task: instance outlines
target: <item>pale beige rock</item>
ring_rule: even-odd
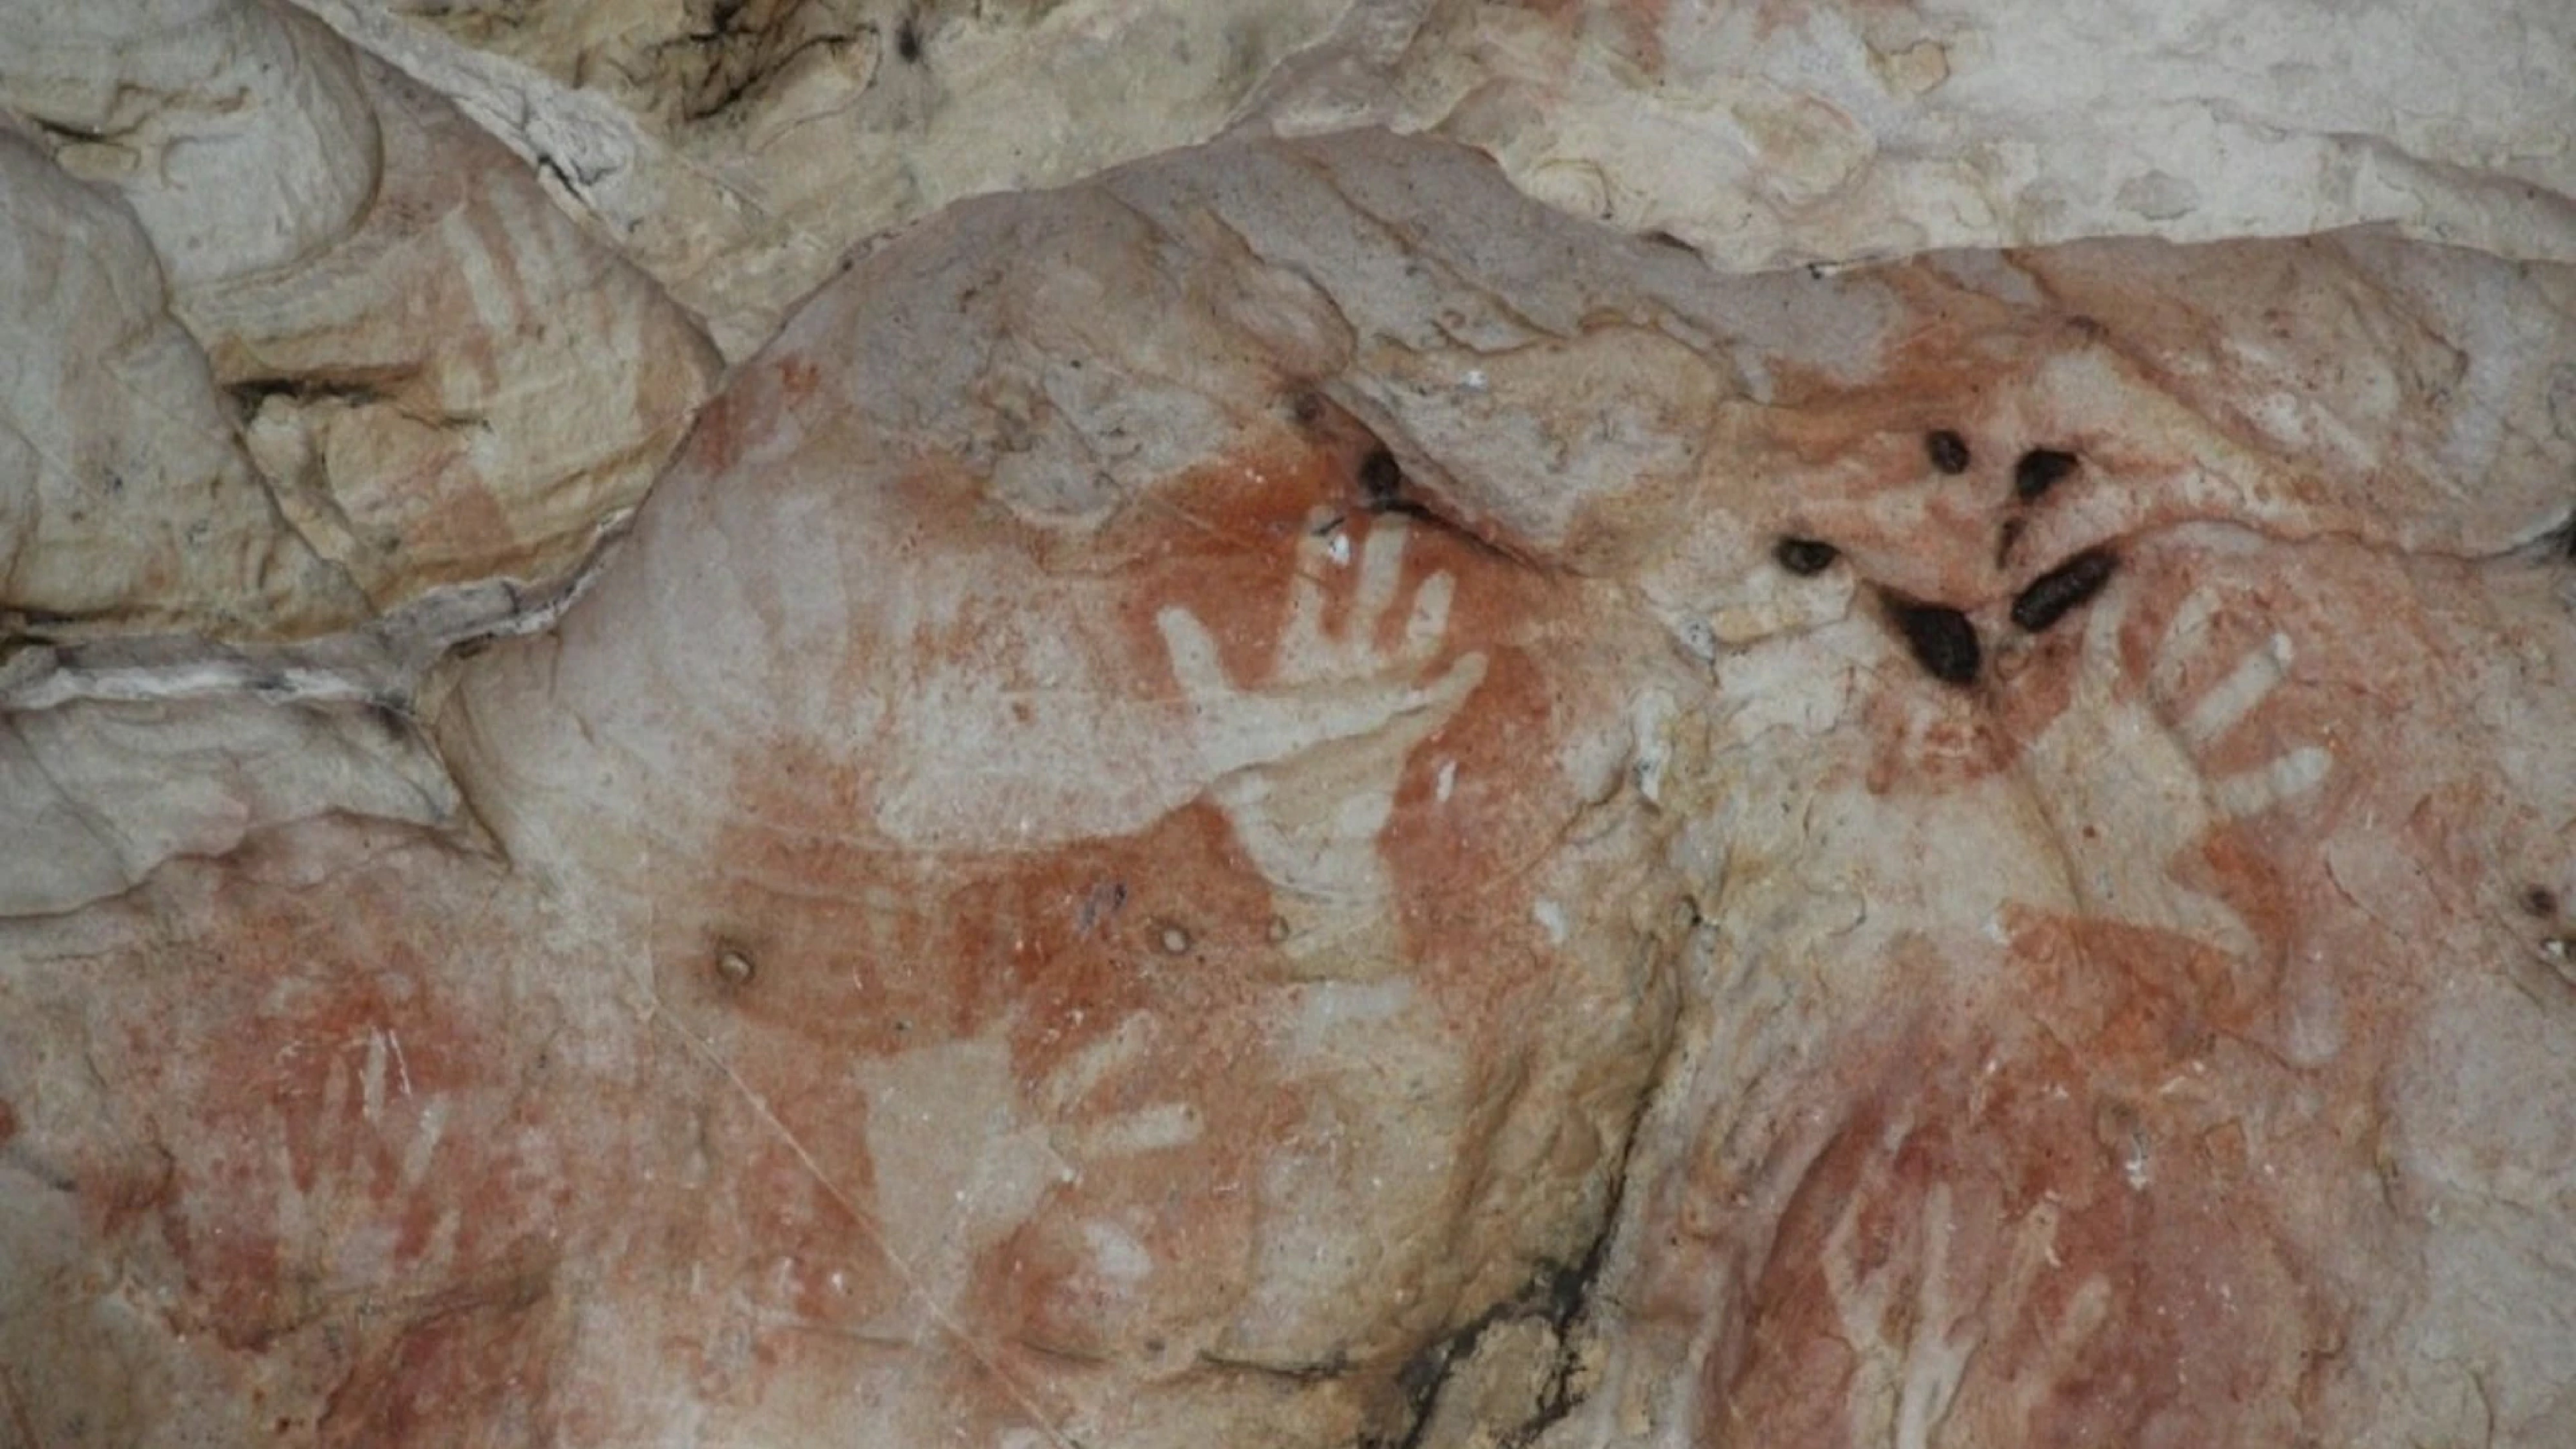
[[[362,585],[379,610],[392,610],[440,586],[500,578],[540,587],[569,575],[650,485],[711,385],[717,364],[704,339],[645,277],[584,237],[505,151],[403,77],[370,63],[360,69],[384,157],[384,178],[363,220],[337,245],[301,267],[190,291],[181,310],[241,413],[244,439],[300,533]]]
[[[380,706],[284,706],[258,697],[219,697],[194,702],[82,702],[0,716],[0,798],[8,801],[10,850],[0,869],[0,916],[40,915],[68,910],[125,892],[175,856],[222,858],[259,833],[336,811],[435,828],[454,824],[458,803],[454,788],[404,715]]]
[[[78,638],[139,630],[196,630],[225,637],[309,633],[356,621],[364,603],[344,577],[312,553],[281,519],[220,407],[203,352],[167,312],[158,261],[125,208],[55,170],[33,146],[0,135],[0,227],[11,240],[0,275],[0,310],[12,364],[0,379],[0,606],[52,637]]]
[[[367,207],[380,177],[378,136],[351,54],[319,26],[264,5],[228,0],[140,0],[132,4],[62,6],[42,0],[15,0],[0,9],[0,48],[13,59],[0,85],[11,108],[44,126],[66,171],[111,187],[133,208],[176,290],[272,271],[311,256],[344,236]]]
[[[2302,234],[2383,221],[2413,235],[2524,257],[2576,260],[2566,199],[2576,188],[2576,15],[2561,7],[2343,6],[2324,0],[2111,0],[2076,6],[2032,0],[1890,5],[1855,2],[1721,6],[1435,6],[1400,71],[1401,109],[1361,108],[1368,118],[1433,129],[1491,152],[1523,188],[1583,217],[1680,237],[1732,270],[1890,258],[1943,247],[2036,245],[2102,235],[2155,235],[2177,240]],[[1344,124],[1350,113],[1327,105],[1302,124]]]
[[[451,96],[554,181],[558,192],[704,320],[730,357],[756,347],[841,255],[969,195],[1055,185],[1242,125],[1300,134],[1377,126],[1438,133],[1491,152],[1525,190],[1578,215],[1683,239],[1731,270],[1894,258],[1927,250],[2146,234],[2180,240],[2309,233],[2365,223],[2514,256],[2576,260],[2566,196],[2576,189],[2576,22],[2556,6],[2353,10],[2319,0],[2112,0],[2080,7],[2016,0],[1932,6],[1539,7],[1419,3],[913,8],[831,0],[730,6],[406,7],[375,0],[297,0],[361,45]]]
[[[196,523],[203,502],[154,501],[147,511],[195,528],[181,562],[202,572],[229,567],[252,579],[180,578],[102,504],[50,498],[51,534],[30,608],[251,639],[309,635],[417,604],[456,627],[427,595],[450,586],[508,583],[538,598],[565,581],[649,483],[713,381],[715,358],[694,327],[650,282],[581,234],[510,155],[439,101],[294,11],[252,3],[86,8],[69,24],[44,5],[0,11],[0,32],[25,60],[0,78],[0,93],[40,126],[56,164],[113,190],[94,195],[20,152],[12,167],[25,212],[21,309],[30,363],[20,375],[22,437],[52,464],[45,486],[58,496],[136,471],[88,456],[119,445],[153,456],[157,467],[216,473],[213,519]],[[142,390],[107,390],[93,380],[105,350]],[[153,418],[138,424],[120,414],[148,400]],[[115,607],[116,590],[158,594]],[[97,541],[71,536],[94,515]],[[88,255],[61,243],[95,235]],[[520,610],[507,600],[484,628]]]
[[[787,3],[425,8],[355,0],[295,0],[361,45],[451,97],[520,152],[708,327],[729,356],[742,356],[768,339],[790,306],[827,277],[845,251],[972,195],[1059,185],[1130,160],[1207,140],[1237,118],[1247,97],[1286,58],[1331,36],[1348,0],[1227,0],[1217,3],[895,6],[846,0],[791,0]]]

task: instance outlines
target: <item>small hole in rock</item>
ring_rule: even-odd
[[[1839,558],[1839,550],[1829,543],[1806,538],[1790,537],[1781,539],[1775,547],[1774,556],[1781,567],[1796,575],[1812,576],[1822,573]]]
[[[1357,476],[1364,500],[1372,507],[1383,508],[1395,501],[1404,484],[1404,476],[1401,466],[1389,450],[1381,447],[1371,451],[1360,463]]]
[[[1934,678],[1956,687],[1974,683],[1982,664],[1982,648],[1974,627],[1961,610],[1943,605],[1918,603],[1890,596],[1885,599],[1889,614],[1917,662]]]
[[[1964,438],[1955,430],[1943,429],[1927,434],[1925,441],[1927,455],[1933,467],[1943,474],[1954,475],[1965,473],[1972,461],[1972,455]]]
[[[2024,503],[2037,500],[2078,468],[2080,461],[2074,454],[2054,449],[2034,449],[2022,455],[2015,466],[2014,483],[2015,496]]]

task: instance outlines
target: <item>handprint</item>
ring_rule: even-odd
[[[878,1183],[877,1215],[885,1248],[914,1292],[868,1333],[896,1340],[916,1338],[928,1320],[942,1322],[964,1309],[974,1260],[1047,1212],[1049,1193],[1079,1184],[1089,1171],[1115,1172],[1129,1159],[1193,1148],[1205,1130],[1198,1106],[1176,1097],[1120,1108],[1106,1084],[1139,1076],[1164,1028],[1158,1017],[1135,1012],[1040,1078],[1024,1079],[1003,1033],[927,1047],[864,1064],[857,1071],[868,1097],[867,1145]],[[1087,1258],[1131,1259],[1142,1252],[1123,1233],[1093,1225]],[[1078,1223],[1068,1234],[1078,1242],[1086,1236]]]
[[[458,1239],[468,1226],[455,1205],[434,1206],[422,1191],[449,1152],[451,1100],[445,1093],[416,1088],[398,1029],[370,1026],[363,1036],[335,1041],[292,1040],[277,1054],[278,1065],[298,1081],[261,1107],[261,1129],[246,1140],[247,1153],[224,1164],[219,1180],[251,1196],[227,1208],[246,1240],[261,1245],[238,1260],[263,1265],[255,1276],[210,1272],[266,1331],[285,1332],[359,1304],[402,1301],[455,1288],[477,1265]],[[318,1092],[303,1086],[308,1071],[321,1079]]]
[[[2210,778],[2199,761],[2279,688],[2294,655],[2289,637],[2275,633],[2245,649],[2222,678],[2195,693],[2185,688],[2191,665],[2212,647],[2221,602],[2214,586],[2203,584],[2186,596],[2162,634],[2140,689],[2121,674],[2119,635],[2127,609],[2118,601],[2089,615],[2081,669],[2070,703],[2031,751],[2031,760],[2055,775],[2042,805],[2063,807],[2061,840],[2081,842],[2085,822],[2118,822],[2121,838],[2079,859],[2077,888],[2094,914],[2174,930],[2242,960],[2259,959],[2263,951],[2251,928],[2229,904],[2180,880],[2173,866],[2217,832],[2319,787],[2332,769],[2333,756],[2320,745],[2297,745],[2254,768]]]
[[[1279,894],[1285,948],[1301,959],[1347,939],[1351,928],[1377,916],[1390,891],[1378,846],[1409,751],[1448,721],[1483,678],[1486,658],[1476,651],[1460,655],[1428,683],[1417,682],[1442,649],[1454,584],[1450,574],[1434,573],[1416,588],[1401,640],[1390,649],[1379,642],[1380,626],[1398,601],[1408,531],[1401,515],[1381,515],[1359,540],[1354,562],[1350,533],[1301,534],[1286,623],[1271,679],[1258,686],[1239,686],[1227,677],[1214,641],[1196,616],[1179,605],[1164,607],[1157,620],[1189,709],[1194,743],[1217,800],[1256,866]],[[1337,634],[1326,627],[1328,576],[1355,570],[1349,609]]]
[[[1973,1324],[1974,1294],[1965,1303],[1953,1301],[1952,1291],[1963,1286],[1948,1255],[1959,1228],[1949,1185],[1934,1183],[1912,1215],[1895,1224],[1888,1239],[1863,1243],[1865,1208],[1879,1205],[1891,1178],[1896,1143],[1890,1142],[1871,1163],[1868,1193],[1853,1193],[1833,1226],[1820,1264],[1845,1343],[1893,1352],[1860,1352],[1850,1398],[1873,1405],[1872,1418],[1893,1424],[1896,1449],[1917,1449],[1932,1442],[1981,1340]]]

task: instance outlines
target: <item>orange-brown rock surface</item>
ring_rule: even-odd
[[[128,545],[24,489],[0,700],[0,1445],[1991,1446],[2553,1445],[2576,1440],[2576,1367],[2562,1349],[2576,1188],[2576,274],[2377,227],[2186,245],[2140,236],[1748,274],[1690,225],[1634,236],[1552,207],[1521,146],[1601,104],[1675,105],[1567,82],[1653,18],[1361,17],[1263,82],[1308,121],[1379,51],[1418,87],[1491,66],[1443,136],[1241,134],[1050,190],[961,200],[857,253],[717,386],[713,342],[767,326],[740,273],[672,301],[668,253],[566,212],[426,81],[281,7],[173,6],[120,63],[168,84],[189,36],[307,60],[293,85],[246,61],[244,96],[370,119],[367,186],[315,148],[303,231],[170,200],[188,165],[116,172],[65,88],[0,77],[51,129],[0,145],[0,206],[120,308],[99,332],[33,285],[4,295],[46,344],[0,404],[198,470],[155,475]],[[512,64],[652,55],[763,106],[846,81],[853,19],[814,5],[739,7],[693,57],[566,16],[429,18]],[[179,265],[178,235],[261,239],[260,266]],[[678,103],[648,114],[683,150],[722,142]],[[903,20],[936,56],[985,17]],[[1866,251],[1834,211],[1799,245]]]

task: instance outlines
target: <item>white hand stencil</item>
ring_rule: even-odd
[[[1197,617],[1179,605],[1163,608],[1157,620],[1190,711],[1192,739],[1214,795],[1256,865],[1279,894],[1292,954],[1321,948],[1339,933],[1303,929],[1375,914],[1391,892],[1376,841],[1392,815],[1396,789],[1410,750],[1449,721],[1484,676],[1484,655],[1464,653],[1426,684],[1416,681],[1441,652],[1454,584],[1448,573],[1433,574],[1416,589],[1401,640],[1388,648],[1379,644],[1380,625],[1398,601],[1408,529],[1402,517],[1383,517],[1371,525],[1350,563],[1348,535],[1301,538],[1287,620],[1270,680],[1240,686],[1227,677],[1214,641]],[[1345,571],[1355,574],[1348,612],[1338,633],[1327,631],[1327,577]]]
[[[2108,918],[2178,931],[2248,963],[2260,958],[2264,950],[2243,918],[2227,903],[2178,879],[2173,868],[2217,831],[2319,788],[2332,769],[2333,756],[2320,745],[2299,745],[2252,769],[2211,779],[2199,763],[2219,740],[2257,710],[2285,678],[2293,649],[2288,637],[2276,634],[2246,650],[2227,674],[2191,700],[2182,697],[2181,682],[2195,650],[2207,650],[2220,602],[2215,587],[2204,584],[2185,598],[2163,634],[2140,690],[2123,679],[2118,636],[2129,605],[2115,593],[2092,611],[2087,621],[2084,660],[2072,702],[2030,753],[2033,763],[2050,771],[2045,799],[2063,804],[2069,825],[2101,819],[2120,823],[2117,848],[2080,852],[2088,908]],[[2080,846],[2082,830],[2070,827],[2060,837]]]

